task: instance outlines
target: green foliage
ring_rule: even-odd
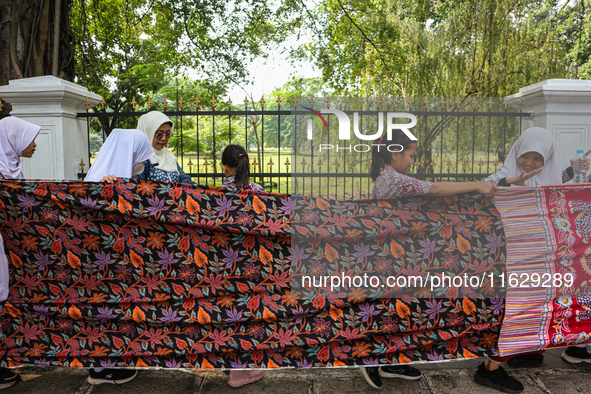
[[[95,157],[103,143],[103,139],[100,133],[91,131],[89,134],[90,152],[92,157]]]
[[[459,98],[460,106],[446,106],[451,111],[464,110],[472,97],[504,97],[518,92],[522,87],[551,78],[576,78],[590,75],[591,33],[588,0],[566,2],[534,0],[322,0],[313,12],[313,40],[302,45],[294,55],[305,56],[323,71],[323,83],[334,91],[334,95],[405,97],[423,98],[432,97]],[[427,170],[437,149],[456,144],[461,149],[471,149],[475,139],[478,143],[484,141],[493,154],[497,146],[506,144],[506,136],[494,132],[489,142],[487,125],[476,125],[475,137],[463,136],[459,141],[441,140],[446,128],[445,122],[432,121],[423,126],[419,149],[419,171]]]
[[[540,18],[540,13],[548,13],[553,5],[545,2],[524,0],[438,0],[434,1],[386,0],[361,1],[357,0],[324,0],[320,4],[315,15],[322,29],[314,42],[304,44],[303,49],[323,72],[324,80],[340,94],[418,97],[465,97],[469,96],[500,97],[515,93],[519,88],[544,79],[570,76],[570,69],[564,66],[565,49],[559,45],[554,19]]]
[[[147,102],[170,95],[172,85],[177,87],[178,79],[190,75],[199,87],[199,94],[208,101],[214,96],[224,94],[229,83],[240,83],[247,79],[246,65],[249,60],[265,54],[265,49],[280,36],[271,22],[275,14],[284,12],[275,3],[262,0],[210,0],[206,1],[188,0],[107,0],[101,1],[73,0],[71,12],[72,29],[75,40],[75,53],[77,69],[77,82],[104,97],[108,111],[133,111],[135,101],[137,108],[147,108]],[[106,118],[101,121],[102,128],[108,133],[114,127],[133,127],[133,120],[113,118],[109,123]],[[100,107],[94,110],[103,112],[107,110]]]
[[[551,3],[555,7],[548,7],[547,12],[543,16],[553,21],[553,25],[555,25],[559,43],[566,50],[566,64],[572,68],[575,78],[587,79],[591,79],[591,62],[589,62],[591,54],[591,1],[587,0],[579,0],[556,3],[555,1]],[[563,4],[559,9],[558,4]]]

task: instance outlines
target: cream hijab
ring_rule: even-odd
[[[113,175],[124,178],[132,178],[132,169],[135,165],[143,162],[154,155],[150,142],[145,135],[140,130],[132,129],[114,129],[109,136],[99,151],[84,181],[98,181],[107,175]]]
[[[171,123],[171,133],[173,130],[174,124],[164,113],[157,111],[152,111],[143,115],[139,118],[137,128],[145,133],[152,145],[155,133],[162,124],[167,123]],[[154,165],[158,164],[156,168],[165,172],[170,173],[168,172],[178,171],[176,158],[172,152],[166,147],[159,150],[154,149],[154,155],[149,161]]]
[[[18,118],[10,116],[0,120],[0,173],[5,179],[20,179],[24,178],[21,168],[21,163],[20,158],[24,150],[31,144],[38,134],[41,126],[35,125]]]
[[[503,166],[498,169],[496,173],[488,177],[486,181],[493,180],[499,180],[503,178],[518,176],[523,172],[516,160],[522,155],[528,152],[536,152],[544,157],[544,164],[542,168],[542,172],[531,178],[525,181],[526,185],[531,187],[549,185],[557,185],[562,183],[562,178],[554,154],[554,147],[552,135],[546,129],[539,127],[535,127],[525,130],[514,144],[508,154]]]

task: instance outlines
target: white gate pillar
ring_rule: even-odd
[[[523,112],[533,113],[530,118],[524,118],[522,124],[522,131],[530,127],[543,127],[553,135],[559,167],[560,171],[570,165],[570,159],[574,157],[577,149],[591,150],[591,80],[579,80],[551,79],[521,88],[517,94],[507,97],[508,102],[515,108],[522,108]]]

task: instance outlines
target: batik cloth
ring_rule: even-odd
[[[506,355],[589,342],[591,333],[591,187],[582,185],[566,185],[561,187],[517,188],[496,193],[495,199],[502,216],[507,242],[507,304],[499,347],[502,355]]]
[[[2,365],[34,364],[79,367],[149,367],[205,369],[224,368],[330,367],[436,361],[478,357],[495,352],[499,329],[504,313],[504,299],[402,297],[375,299],[363,294],[342,298],[328,296],[298,297],[289,285],[293,253],[290,230],[295,199],[282,194],[259,194],[170,183],[164,184],[124,179],[115,184],[0,181],[0,227],[11,269],[10,297],[0,308],[4,339],[2,347],[7,354]],[[457,233],[464,233],[462,248],[474,248],[478,239],[498,233],[499,215],[483,224],[460,220],[463,214],[495,209],[490,199],[456,198],[443,199],[401,199],[392,204],[373,201],[349,202],[351,212],[379,208],[387,215],[399,215],[400,233],[423,232],[434,217],[441,218],[440,228],[448,237],[434,238],[438,248],[457,249]],[[301,201],[311,212],[335,201],[306,198]],[[452,215],[441,206],[449,203],[469,210]],[[497,239],[497,257],[504,256],[504,239]],[[336,217],[318,218],[331,224],[345,212]]]

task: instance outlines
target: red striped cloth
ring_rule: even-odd
[[[507,243],[506,276],[507,295],[506,300],[506,313],[499,342],[500,355],[507,355],[586,342],[591,329],[591,320],[587,320],[586,311],[591,309],[591,305],[585,305],[586,282],[591,280],[591,270],[583,269],[582,262],[591,252],[591,248],[585,248],[588,242],[585,238],[591,222],[591,187],[571,186],[533,188],[514,188],[503,190],[495,195],[495,202],[501,214]],[[573,286],[568,287],[559,285],[568,282],[573,279]]]

